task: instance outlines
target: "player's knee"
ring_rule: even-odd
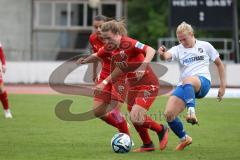
[[[130,119],[133,124],[138,125],[142,125],[144,122],[144,117],[141,116],[141,115],[134,113],[130,112]]]
[[[135,115],[131,114],[131,111],[130,114],[130,119],[133,124],[137,124],[138,122],[137,117]]]
[[[175,117],[173,113],[169,111],[165,111],[164,114],[164,116],[167,122],[172,122],[175,118]]]

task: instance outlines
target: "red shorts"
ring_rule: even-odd
[[[94,100],[99,101],[106,102],[104,103],[109,103],[111,102],[111,98],[112,84],[110,83],[108,83],[104,88],[102,91],[95,90],[94,93]],[[104,79],[99,79],[98,81],[97,79],[96,85],[101,83]]]
[[[128,93],[127,102],[128,106],[128,110],[131,111],[133,105],[137,104],[138,105],[146,109],[147,110],[149,110],[150,107],[154,101],[158,94],[158,86],[154,85],[150,86],[146,86],[142,85],[144,86],[134,87],[136,88],[131,88]]]
[[[129,88],[127,101],[128,105],[128,110],[131,111],[133,105],[136,104],[146,109],[147,110],[149,110],[150,106],[151,106],[155,99],[158,95],[159,87],[159,83],[158,79],[151,69],[149,68],[143,77],[139,80],[135,78],[134,79],[134,75],[131,75],[127,78],[131,78],[129,80]]]
[[[127,85],[125,83],[125,79],[123,80],[119,80],[113,83],[109,83],[104,87],[103,91],[95,91],[94,94],[94,100],[106,102],[104,103],[110,103],[111,101],[112,100],[117,101],[123,103],[125,100],[126,95],[127,91]],[[105,79],[102,79],[98,80],[96,84],[102,83],[101,82]]]
[[[122,79],[119,79],[115,82],[113,83],[112,90],[112,100],[113,100],[123,103],[125,102],[126,97],[128,90],[128,85],[126,83],[125,77],[124,79],[120,78]]]

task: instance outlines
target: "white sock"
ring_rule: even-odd
[[[186,139],[187,135],[187,134],[179,140],[184,141]]]
[[[189,107],[188,109],[188,113],[195,114],[195,107]]]

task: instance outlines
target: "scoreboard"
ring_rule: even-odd
[[[183,21],[185,21],[190,24],[197,28],[206,29],[227,29],[229,30],[233,28],[233,0],[169,0],[170,10],[170,26],[172,27],[176,27]]]

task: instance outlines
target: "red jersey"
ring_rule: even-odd
[[[114,45],[105,45],[103,49],[102,47],[97,54],[100,58],[109,59],[112,61],[111,68],[112,72],[114,70],[116,63],[125,63],[129,66],[123,69],[121,68],[127,75],[128,78],[131,83],[132,80],[135,84],[137,77],[135,71],[142,63],[143,62],[145,58],[146,50],[148,46],[134,39],[124,36],[121,39],[121,40],[120,44],[118,48],[114,47]],[[145,74],[149,76],[154,77],[154,83],[158,83],[153,72],[149,66],[145,69]]]
[[[148,64],[145,65],[147,65],[144,72],[144,74],[139,80],[139,76],[137,74],[137,69],[142,65],[146,55],[146,51],[148,46],[138,41],[128,37],[122,37],[119,49],[118,49],[113,52],[114,56],[113,57],[113,61],[115,61],[115,63],[125,63],[127,67],[123,67],[122,71],[127,74],[127,79],[129,83],[128,95],[127,98],[128,110],[131,110],[133,105],[136,104],[148,110],[154,101],[158,93],[159,85],[158,79]]]
[[[141,66],[144,60],[146,55],[146,51],[148,46],[134,39],[127,37],[122,37],[119,49],[112,53],[116,55],[113,57],[118,57],[115,63],[122,63],[126,62],[128,66],[124,69],[122,69],[126,74],[127,72],[127,78],[131,87],[135,86],[150,85],[159,85],[158,80],[154,73],[149,65],[148,64],[145,70],[144,75],[140,81],[135,71],[137,70],[139,66]]]
[[[112,71],[115,67],[115,64],[121,62],[125,62],[130,63],[132,62],[138,64],[142,63],[144,61],[146,49],[148,46],[141,43],[136,40],[132,39],[128,37],[122,37],[119,48],[116,48],[115,45],[109,44],[106,45],[98,51],[97,56],[101,58],[102,59],[106,59],[111,60],[112,64],[111,65],[111,69]]]
[[[4,53],[2,47],[1,42],[0,44],[0,59],[3,66],[7,65],[6,64]]]
[[[5,68],[6,70],[6,63],[5,58],[1,43],[0,44],[0,58],[2,66],[2,68],[0,68],[0,84],[4,83],[3,82],[3,73],[4,72],[1,70]]]
[[[90,43],[92,47],[93,52],[95,53],[99,52],[97,51],[104,46],[104,43],[100,40],[102,39],[99,39],[96,33],[94,33],[90,35],[89,40]]]
[[[99,52],[100,49],[104,47],[104,44],[101,39],[99,39],[96,33],[94,33],[90,35],[89,41],[92,47],[93,52],[95,53]],[[105,79],[110,73],[110,65],[111,59],[103,57],[100,57],[102,61],[101,64],[102,64],[102,68],[100,74],[100,79]]]
[[[155,98],[157,96],[159,83],[157,78],[149,65],[146,69],[141,79],[138,78],[136,70],[143,62],[145,58],[146,51],[148,46],[143,44],[138,41],[128,37],[122,36],[120,44],[117,48],[114,44],[109,44],[100,49],[97,54],[100,58],[109,59],[111,60],[111,71],[113,71],[117,63],[123,63],[128,66],[120,69],[125,73],[122,75],[117,77],[117,83],[119,81],[125,80],[127,74],[127,79],[129,83],[129,86],[127,86],[127,90],[128,94],[127,102],[129,106],[134,106],[132,105],[137,104],[147,109],[149,109]],[[113,84],[115,90],[119,91],[119,86],[122,87],[118,83]],[[123,96],[115,96],[118,97],[125,97]],[[123,84],[126,86],[126,83]],[[131,108],[128,109],[131,110]]]
[[[116,65],[116,63],[126,62],[128,65],[127,70],[130,71],[132,70],[133,71],[144,61],[146,50],[148,46],[143,44],[138,41],[128,37],[126,37],[125,36],[121,38],[120,47],[113,51],[113,61]]]

